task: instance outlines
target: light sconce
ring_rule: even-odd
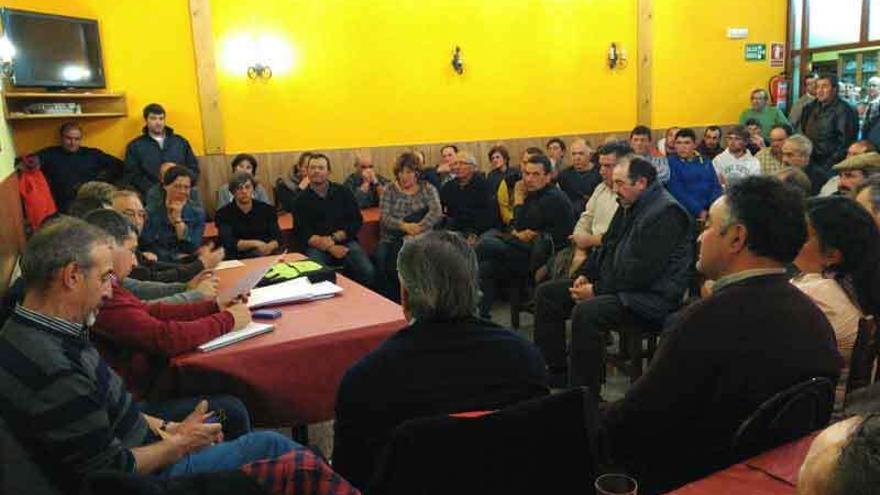
[[[247,71],[247,75],[249,79],[253,80],[257,80],[257,79],[265,81],[271,79],[272,75],[272,70],[270,66],[259,63],[255,63],[255,64],[248,67]]]
[[[461,53],[461,48],[456,45],[452,59],[451,64],[456,73],[460,75],[464,73],[464,65]]]
[[[619,48],[616,43],[611,43],[608,52],[607,62],[610,69],[624,69],[627,65],[627,57],[625,49],[621,47]]]
[[[10,79],[14,72],[13,62],[16,54],[16,49],[9,39],[5,35],[0,38],[0,77],[6,79]]]

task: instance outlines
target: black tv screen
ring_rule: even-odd
[[[5,35],[15,48],[14,71],[11,81],[15,87],[80,88],[102,88],[106,86],[97,20],[44,14],[3,8],[2,16]]]

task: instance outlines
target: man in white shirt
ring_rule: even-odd
[[[754,175],[761,175],[760,162],[746,149],[749,139],[749,133],[744,126],[734,126],[727,136],[727,149],[716,157],[712,162],[722,186],[726,187],[731,181]]]

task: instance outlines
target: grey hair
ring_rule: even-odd
[[[418,319],[449,320],[471,316],[475,313],[479,298],[477,257],[474,251],[459,234],[447,231],[431,231],[405,242],[398,255],[397,264],[401,285],[408,293],[406,308],[412,316]]]
[[[256,181],[254,177],[249,173],[245,171],[240,171],[233,174],[229,181],[228,186],[229,191],[233,194],[241,187],[247,182],[250,181],[252,186],[256,187]]]
[[[800,149],[804,156],[809,157],[812,155],[813,147],[811,140],[802,134],[797,134],[790,136],[787,140],[793,143]]]
[[[76,263],[84,270],[88,270],[93,266],[92,251],[96,245],[105,244],[112,245],[114,240],[100,229],[78,218],[63,216],[45,223],[26,244],[21,260],[22,278],[27,289],[46,289],[50,284],[52,277],[61,269],[71,263]]]
[[[98,200],[105,204],[112,204],[112,198],[116,188],[112,185],[108,183],[100,181],[89,181],[82,184],[77,191],[77,195],[76,198],[81,199],[89,199],[89,198]]]

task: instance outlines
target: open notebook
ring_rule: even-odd
[[[317,283],[312,283],[305,277],[301,277],[289,281],[253,289],[248,300],[248,308],[255,309],[262,307],[329,298],[334,296],[343,290],[340,286],[328,281]]]
[[[207,352],[224,347],[231,344],[265,333],[272,331],[275,327],[270,324],[252,322],[247,326],[239,330],[233,331],[218,337],[197,347],[202,352]]]

